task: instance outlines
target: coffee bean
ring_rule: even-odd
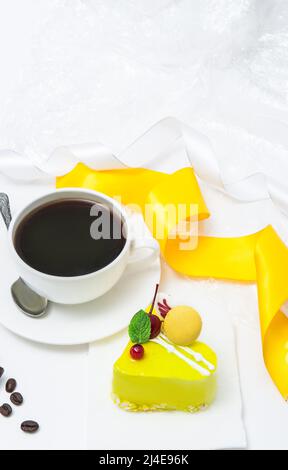
[[[21,424],[21,428],[23,432],[29,433],[33,433],[37,432],[39,428],[39,424],[38,423],[34,421],[29,420],[27,421],[26,421]]]
[[[6,403],[4,403],[0,408],[0,414],[5,417],[9,417],[12,413],[12,409],[10,405]]]
[[[2,367],[0,367],[0,378],[3,376],[4,372],[4,368]]]
[[[12,378],[11,378],[7,381],[6,386],[6,392],[9,393],[13,393],[15,391],[17,384],[16,380]]]
[[[15,392],[11,394],[10,399],[13,404],[17,406],[18,406],[22,405],[23,401],[23,397],[20,393],[16,392]]]

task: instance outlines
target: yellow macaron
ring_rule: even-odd
[[[196,341],[200,334],[202,329],[202,320],[199,314],[196,310],[191,307],[187,306],[176,306],[171,309],[167,314],[165,318],[163,328],[165,334],[170,341],[177,345],[182,346],[187,346],[191,345],[195,341]]]

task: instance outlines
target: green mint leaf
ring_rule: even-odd
[[[151,332],[151,324],[149,316],[144,310],[139,310],[133,317],[130,322],[128,330],[129,335],[132,342],[139,344],[145,343],[149,341]]]

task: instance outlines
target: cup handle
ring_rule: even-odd
[[[144,269],[148,267],[155,261],[156,261],[160,254],[160,250],[158,242],[154,239],[145,239],[141,240],[136,239],[132,240],[130,250],[130,257],[128,261],[128,267],[129,271],[134,270]],[[148,250],[147,254],[143,254],[143,250]]]

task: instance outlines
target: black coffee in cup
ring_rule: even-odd
[[[88,274],[100,270],[115,260],[124,248],[126,241],[121,217],[106,205],[87,200],[67,199],[45,204],[34,210],[24,217],[17,228],[14,239],[14,245],[19,256],[30,266],[40,272],[56,276],[70,277]]]

